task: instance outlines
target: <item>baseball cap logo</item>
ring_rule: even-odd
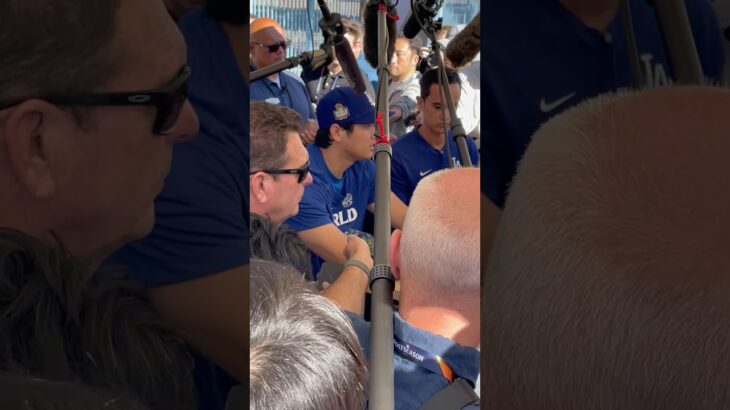
[[[333,112],[336,121],[340,121],[348,118],[350,115],[348,108],[344,106],[340,103],[336,103],[338,104],[335,104],[335,109]]]

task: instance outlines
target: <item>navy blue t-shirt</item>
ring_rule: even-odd
[[[162,191],[156,200],[156,222],[153,232],[144,239],[131,243],[112,256],[107,265],[121,264],[126,266],[132,278],[145,286],[152,287],[184,282],[247,264],[249,260],[248,195],[249,143],[248,139],[249,93],[224,32],[217,21],[208,16],[202,9],[187,14],[178,24],[188,45],[188,63],[192,70],[189,85],[190,100],[200,120],[200,134],[189,141],[175,145],[171,168]],[[237,382],[212,363],[196,354],[196,382],[199,392],[201,410],[223,410],[229,389]]]
[[[314,177],[313,183],[305,187],[303,196],[299,204],[299,213],[285,222],[296,232],[315,228],[332,223],[345,233],[350,229],[362,230],[368,205],[375,201],[375,163],[370,160],[357,161],[348,168],[340,179],[342,186],[341,193],[332,185],[337,178],[331,173],[325,162],[320,148],[311,143],[307,148],[310,158],[310,170]],[[312,271],[315,278],[324,261],[317,255],[312,252]]]
[[[436,149],[421,136],[417,129],[400,137],[393,145],[393,152],[391,164],[391,191],[403,202],[408,205],[418,182],[424,177],[439,170],[449,168],[450,164],[447,155],[445,146],[440,150]],[[466,137],[467,148],[473,165],[478,164],[479,160],[478,151],[472,138]],[[457,161],[457,165],[461,164],[458,148],[450,134],[447,139],[451,152],[451,156]]]
[[[489,13],[484,13],[483,38],[491,39],[482,45],[483,60],[490,62],[482,66],[481,93],[485,117],[482,121],[482,182],[485,193],[498,206],[503,207],[507,187],[532,136],[539,126],[553,116],[582,101],[608,91],[630,86],[632,82],[622,20],[618,15],[605,34],[586,26],[556,0],[495,0],[490,2]],[[631,1],[630,5],[643,75],[649,86],[665,85],[673,77],[654,10],[646,1]],[[720,79],[723,73],[724,57],[721,34],[714,14],[707,0],[685,0],[686,7],[697,49],[705,75],[714,79]]]
[[[413,326],[401,318],[397,312],[393,314],[393,332],[404,344],[441,357],[451,369],[456,377],[464,378],[472,384],[478,393],[479,387],[477,381],[480,369],[480,352],[473,348],[461,345],[449,339],[431,333]],[[417,364],[394,353],[394,376],[395,410],[406,410],[419,409],[428,399],[449,385],[448,380],[441,375],[432,372]],[[370,329],[371,323],[364,320],[359,316],[346,312],[352,323],[365,354],[370,360]]]
[[[312,106],[309,94],[304,84],[292,76],[284,72],[280,72],[279,75],[280,86],[267,78],[262,78],[251,83],[250,88],[250,97],[251,101],[255,101],[259,100],[288,107],[298,112],[303,122],[309,119],[315,119],[315,112]]]

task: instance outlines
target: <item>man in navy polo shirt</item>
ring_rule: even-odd
[[[485,13],[484,38],[501,40],[484,42],[485,64],[482,73],[482,106],[486,107],[482,137],[484,181],[487,196],[499,206],[503,207],[507,188],[519,161],[535,130],[548,119],[586,99],[602,93],[632,85],[623,22],[619,12],[619,0],[497,0],[490,3],[489,13]],[[642,72],[647,87],[666,85],[673,76],[654,10],[647,1],[629,1]],[[708,0],[684,0],[704,75],[716,81],[722,78],[724,59],[722,40],[715,16]]]
[[[424,178],[415,191],[402,231],[394,231],[390,245],[391,261],[394,276],[400,280],[400,311],[393,314],[395,405],[395,410],[418,409],[435,394],[461,378],[469,389],[478,390],[480,327],[480,216],[479,169],[469,167],[438,171]],[[362,345],[370,360],[370,324],[358,316],[349,314]],[[465,400],[477,398],[467,394]]]
[[[340,263],[345,262],[344,250],[346,245],[345,233],[349,230],[362,230],[366,210],[375,211],[375,165],[371,158],[375,141],[374,126],[375,112],[366,95],[357,93],[350,87],[339,87],[326,94],[319,103],[317,110],[317,119],[320,125],[314,144],[309,146],[310,170],[314,176],[314,182],[305,187],[298,214],[285,222],[294,229],[313,253],[313,273],[315,277],[324,261]],[[400,227],[405,217],[407,207],[396,197],[391,194],[391,218],[393,226]]]
[[[433,69],[424,73],[420,81],[420,96],[417,100],[418,108],[422,114],[423,122],[419,128],[400,137],[393,145],[392,171],[391,178],[391,189],[405,204],[409,204],[412,195],[419,181],[427,175],[450,166],[450,162],[445,147],[448,142],[452,159],[460,166],[458,148],[450,133],[447,137],[442,120],[442,106],[444,110],[445,120],[447,130],[450,125],[450,114],[445,100],[441,101],[438,77],[438,69]],[[460,80],[457,72],[447,68],[447,80],[454,104],[458,105],[460,98]],[[477,148],[473,140],[467,136],[466,141],[472,164],[477,165],[479,160]]]
[[[304,125],[300,135],[305,144],[312,142],[317,129],[314,110],[310,101],[310,96],[304,84],[298,79],[282,71],[257,80],[251,83],[251,100],[259,100],[274,104],[284,105],[298,112]],[[286,59],[286,49],[289,43],[284,30],[274,19],[261,17],[251,22],[250,35],[250,49],[251,71],[267,67]]]

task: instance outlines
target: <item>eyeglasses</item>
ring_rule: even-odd
[[[157,112],[152,132],[157,135],[166,135],[172,132],[188,96],[188,79],[192,70],[186,65],[178,73],[167,85],[155,90],[124,92],[56,95],[45,97],[36,97],[52,104],[68,106],[134,106],[145,105],[154,106]],[[0,106],[1,110],[20,104],[22,101]]]
[[[256,45],[263,48],[268,48],[269,53],[274,53],[278,51],[280,47],[285,51],[288,47],[290,45],[290,41],[288,40],[269,45],[265,45],[260,43],[252,42],[252,44]]]
[[[308,175],[310,171],[310,164],[308,161],[302,168],[290,169],[276,169],[262,170],[251,172],[250,175],[261,172],[273,175],[281,175],[285,174],[298,175],[297,183],[301,183],[305,180]]]

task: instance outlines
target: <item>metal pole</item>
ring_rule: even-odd
[[[670,59],[676,82],[680,84],[702,84],[704,76],[688,18],[686,8],[683,0],[655,0],[650,2],[654,8],[660,26],[665,47]]]
[[[394,357],[393,332],[393,310],[392,301],[394,282],[389,263],[389,248],[391,221],[390,195],[391,195],[390,173],[392,150],[389,142],[386,138],[389,134],[388,80],[389,76],[387,69],[387,47],[389,40],[387,26],[387,8],[385,3],[378,3],[378,69],[379,77],[376,107],[376,131],[381,134],[378,142],[375,146],[374,152],[376,167],[376,208],[374,226],[374,241],[375,245],[374,266],[370,276],[371,302],[371,317],[369,385],[369,408],[375,410],[394,410],[394,378],[393,361]]]

